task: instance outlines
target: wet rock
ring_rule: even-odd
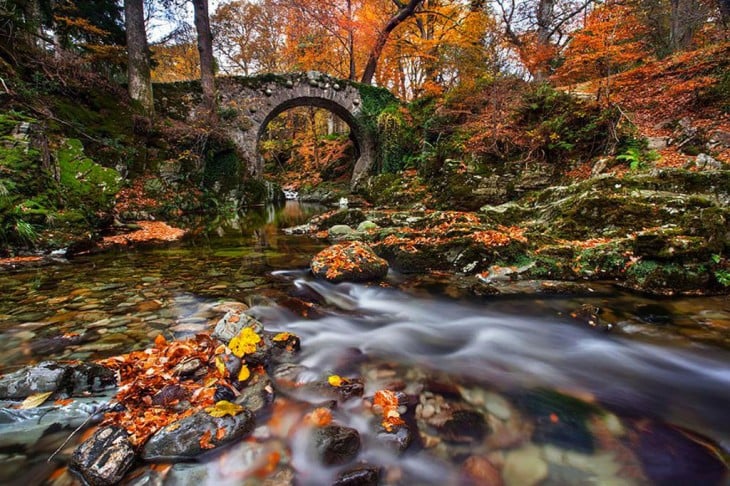
[[[519,406],[526,410],[528,415],[535,418],[535,428],[532,442],[539,444],[552,444],[565,449],[587,453],[592,453],[595,449],[595,441],[593,435],[588,427],[587,421],[597,410],[594,406],[572,397],[548,390],[538,390],[519,397],[518,402]]]
[[[388,271],[388,263],[383,259],[377,256],[370,247],[359,242],[350,242],[352,243],[334,245],[315,255],[311,262],[311,270],[315,276],[335,283],[347,281],[352,282],[360,282],[376,280],[385,277]]]
[[[103,366],[93,363],[84,363],[71,367],[71,373],[65,392],[73,396],[77,396],[83,393],[88,392],[96,393],[116,386],[116,374],[111,370]]]
[[[672,324],[673,320],[671,312],[664,306],[657,304],[639,304],[634,311],[638,318],[647,323],[652,324],[667,325]]]
[[[242,438],[251,433],[254,428],[255,421],[253,413],[248,410],[244,410],[234,417],[226,416],[219,418],[214,417],[203,411],[169,425],[160,430],[152,436],[144,447],[142,455],[143,459],[150,461],[158,461],[193,458],[207,451],[201,445],[200,439],[204,434],[209,433],[210,437],[209,443],[215,447],[221,446]],[[218,429],[224,430],[223,438],[217,438]]]
[[[318,460],[326,465],[338,465],[347,463],[356,457],[361,447],[360,435],[356,429],[339,425],[329,425],[324,427],[316,429],[313,433],[312,441]]]
[[[226,344],[234,337],[237,336],[244,327],[250,327],[258,334],[263,331],[263,325],[258,321],[247,314],[236,311],[229,311],[224,316],[217,324],[212,335],[213,337]]]
[[[72,396],[87,392],[97,392],[107,389],[116,385],[116,377],[112,371],[100,365],[83,363],[75,366],[65,365],[49,361],[25,368],[0,378],[0,399],[23,399],[33,394],[51,392],[61,392]]]
[[[299,337],[293,334],[288,334],[285,339],[274,340],[273,338],[279,333],[270,333],[266,332],[265,334],[267,338],[271,340],[273,346],[271,352],[271,360],[275,363],[280,363],[291,362],[301,349],[301,342]]]
[[[115,484],[121,480],[132,465],[135,455],[133,447],[129,441],[126,430],[116,427],[106,427],[99,430],[89,439],[77,447],[72,456],[70,465],[76,471],[92,486],[99,486]]]
[[[349,469],[340,473],[332,484],[332,486],[376,486],[379,484],[380,476],[380,472],[379,467],[362,465],[352,469]]]
[[[266,376],[257,375],[255,383],[250,383],[241,391],[241,395],[235,399],[235,403],[241,405],[246,409],[251,411],[258,422],[263,422],[265,417],[269,416],[275,397],[275,392],[273,384],[270,379]]]
[[[613,324],[604,322],[599,316],[601,309],[595,305],[589,304],[583,304],[578,309],[571,313],[571,317],[591,327],[604,331],[609,331],[613,328]]]
[[[92,398],[76,398],[68,406],[57,406],[50,400],[33,409],[21,410],[13,408],[19,402],[0,402],[0,448],[8,448],[35,444],[40,438],[54,430],[66,429],[72,430],[84,423],[89,425],[99,422],[102,417],[101,410],[105,409],[114,394],[113,390],[109,390],[104,396]]]
[[[482,414],[476,411],[468,410],[456,410],[451,415],[443,424],[439,429],[439,434],[444,440],[452,442],[464,442],[468,443],[481,441],[485,437],[489,430],[489,428]]]
[[[396,427],[390,432],[381,429],[376,436],[377,440],[397,452],[401,453],[407,450],[415,440],[414,430],[412,429],[410,424],[407,423],[404,425]]]
[[[0,399],[23,399],[31,395],[39,393],[54,392],[58,390],[66,377],[68,372],[68,367],[54,362],[48,361],[32,366],[27,367],[10,374],[3,376],[0,380]]]
[[[471,484],[483,486],[503,486],[503,481],[499,471],[487,458],[479,456],[471,456],[462,464],[461,471],[463,477]]]
[[[533,445],[529,445],[521,449],[510,451],[506,456],[502,473],[505,486],[532,486],[538,484],[547,478],[549,470],[546,462],[542,459],[539,448]]]

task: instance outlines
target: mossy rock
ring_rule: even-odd
[[[637,256],[652,260],[663,261],[688,262],[701,262],[708,261],[712,255],[722,253],[723,243],[719,238],[696,236],[689,236],[681,234],[677,234],[677,230],[656,230],[643,232],[636,235],[633,241],[633,253]]]
[[[712,286],[712,276],[705,264],[683,264],[661,262],[654,260],[642,260],[630,266],[626,272],[626,285],[636,290],[659,295],[670,295],[688,293],[702,293],[710,290]]]

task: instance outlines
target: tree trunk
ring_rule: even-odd
[[[421,4],[423,0],[409,0],[407,4],[394,0],[399,7],[398,11],[388,22],[384,28],[380,33],[370,53],[361,81],[364,84],[371,84],[376,71],[378,62],[390,34],[393,30],[410,17],[414,15],[417,7]]]
[[[347,0],[348,30],[347,28],[348,36],[349,60],[349,74],[348,79],[354,81],[356,78],[355,49],[354,42],[354,28],[353,23],[352,0]]]
[[[539,0],[537,10],[537,48],[538,64],[533,75],[536,81],[541,82],[545,80],[549,74],[549,68],[547,64],[547,60],[543,58],[546,52],[551,48],[550,43],[551,28],[554,16],[555,0]]]
[[[208,0],[193,0],[194,14],[194,20],[197,32],[197,43],[200,59],[201,81],[201,85],[203,93],[203,101],[205,106],[209,111],[211,118],[215,118],[215,93],[214,62],[212,46],[212,36],[210,25],[208,6]]]
[[[124,0],[125,12],[125,22],[128,57],[128,87],[131,98],[140,103],[144,113],[149,116],[154,113],[153,93],[152,89],[150,67],[144,19],[143,0]]]

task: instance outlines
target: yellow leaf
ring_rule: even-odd
[[[35,408],[39,406],[45,402],[54,392],[50,392],[42,393],[35,394],[30,396],[25,399],[19,407],[19,409],[30,409]]]
[[[227,370],[225,364],[220,356],[216,356],[215,361],[215,365],[221,376],[225,377],[226,375]]]
[[[343,380],[340,376],[336,375],[332,375],[328,377],[328,382],[331,386],[335,387],[339,387],[343,384],[345,380]]]
[[[260,336],[250,327],[246,327],[240,331],[241,332],[230,341],[229,346],[235,356],[241,358],[247,354],[256,353],[257,345],[261,340]]]
[[[273,337],[273,341],[277,342],[286,341],[293,335],[287,332],[282,332]]]
[[[251,374],[250,370],[246,364],[243,364],[238,376],[238,381],[243,382],[249,379]]]
[[[214,417],[219,418],[226,416],[226,415],[235,416],[243,411],[243,407],[237,404],[232,403],[228,401],[223,400],[218,402],[212,407],[207,407],[205,410],[208,414]]]

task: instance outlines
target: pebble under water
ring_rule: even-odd
[[[556,296],[470,297],[448,278],[437,281],[391,275],[385,285],[330,284],[313,280],[304,268],[322,244],[304,236],[284,236],[277,228],[297,224],[311,215],[311,210],[290,204],[281,211],[260,213],[256,225],[247,220],[170,247],[92,256],[53,266],[5,273],[0,276],[0,373],[46,359],[91,360],[149,347],[159,332],[172,339],[212,330],[221,315],[221,302],[244,301],[268,330],[293,332],[302,339],[297,389],[281,390],[270,419],[249,439],[192,463],[140,465],[127,477],[126,484],[293,484],[363,484],[374,469],[383,484],[725,484],[730,444],[730,352],[730,303],[727,298],[650,299],[596,284],[594,295]],[[73,430],[48,427],[53,418],[38,418],[39,427],[19,431],[7,414],[0,417],[0,484],[80,484],[63,467],[79,438],[74,437],[49,464],[46,460]],[[353,462],[324,466],[313,455],[310,433],[301,426],[304,416],[330,400],[306,387],[332,374],[363,379],[366,399],[349,399],[333,410],[335,422],[358,430],[362,444]],[[402,411],[411,437],[384,436],[366,398],[385,387],[402,393]],[[584,304],[598,305],[615,330],[607,334],[570,318],[571,311]],[[95,410],[83,400],[76,401],[74,427]],[[38,413],[55,413],[50,405]],[[278,463],[266,467],[273,454]]]

